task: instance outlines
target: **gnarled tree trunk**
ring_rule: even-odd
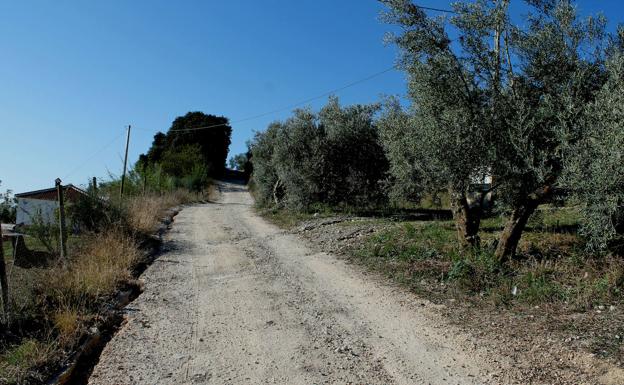
[[[481,205],[471,205],[468,200],[466,194],[463,192],[457,192],[452,190],[449,190],[451,201],[451,206],[457,232],[458,240],[463,247],[478,247],[480,242],[479,232],[482,210]]]
[[[522,234],[530,217],[535,211],[539,205],[549,198],[553,190],[553,185],[548,185],[536,190],[525,199],[514,207],[510,216],[500,236],[495,253],[495,257],[501,262],[508,261],[514,257]]]
[[[509,260],[514,256],[522,234],[530,217],[538,206],[537,201],[529,200],[514,208],[500,236],[495,253],[495,257],[502,262]]]

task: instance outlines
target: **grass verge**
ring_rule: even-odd
[[[42,384],[53,370],[63,364],[79,344],[88,329],[97,323],[108,303],[112,303],[117,290],[133,284],[133,272],[136,266],[144,261],[147,251],[140,249],[140,242],[156,230],[168,209],[181,204],[204,200],[204,196],[183,191],[176,191],[168,194],[149,196],[131,197],[127,199],[120,221],[109,224],[95,232],[71,237],[68,259],[65,263],[57,259],[46,266],[26,268],[9,265],[11,298],[11,315],[10,332],[0,337],[0,384]],[[29,249],[37,250],[37,242],[30,237],[26,241]]]

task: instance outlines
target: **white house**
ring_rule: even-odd
[[[35,218],[40,217],[43,222],[47,224],[55,223],[57,219],[58,200],[56,187],[52,188],[16,194],[15,197],[17,201],[16,225],[33,225]],[[77,201],[83,195],[88,195],[85,191],[70,184],[63,187],[64,191],[64,200],[69,203]]]

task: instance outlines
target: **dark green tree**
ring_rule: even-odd
[[[152,145],[145,157],[140,157],[138,170],[143,167],[144,161],[149,165],[160,164],[164,162],[176,162],[178,156],[189,161],[189,146],[193,146],[193,152],[200,155],[196,157],[197,164],[205,167],[210,177],[218,177],[222,175],[225,169],[231,138],[232,129],[227,118],[198,112],[190,112],[185,115],[175,119],[166,134],[160,132],[155,135]],[[181,178],[187,175],[183,173],[193,168],[186,165],[179,167],[174,164],[163,165],[163,170],[173,176]]]
[[[15,198],[14,198],[12,190],[6,190],[5,194],[0,194],[0,222],[7,223],[15,223],[16,217],[16,211],[17,207]]]
[[[241,153],[234,156],[229,159],[229,167],[234,170],[243,171],[245,170],[246,165],[249,160],[248,155],[248,153]]]

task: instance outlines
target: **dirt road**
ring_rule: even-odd
[[[498,370],[493,372],[490,358],[481,355],[473,342],[453,332],[431,309],[432,305],[415,297],[329,255],[316,252],[296,236],[267,223],[253,212],[251,196],[242,185],[222,182],[218,202],[187,207],[179,214],[169,235],[168,250],[141,276],[145,283],[145,292],[127,308],[127,322],[106,347],[89,383],[94,385],[131,384],[492,384],[507,383]]]

